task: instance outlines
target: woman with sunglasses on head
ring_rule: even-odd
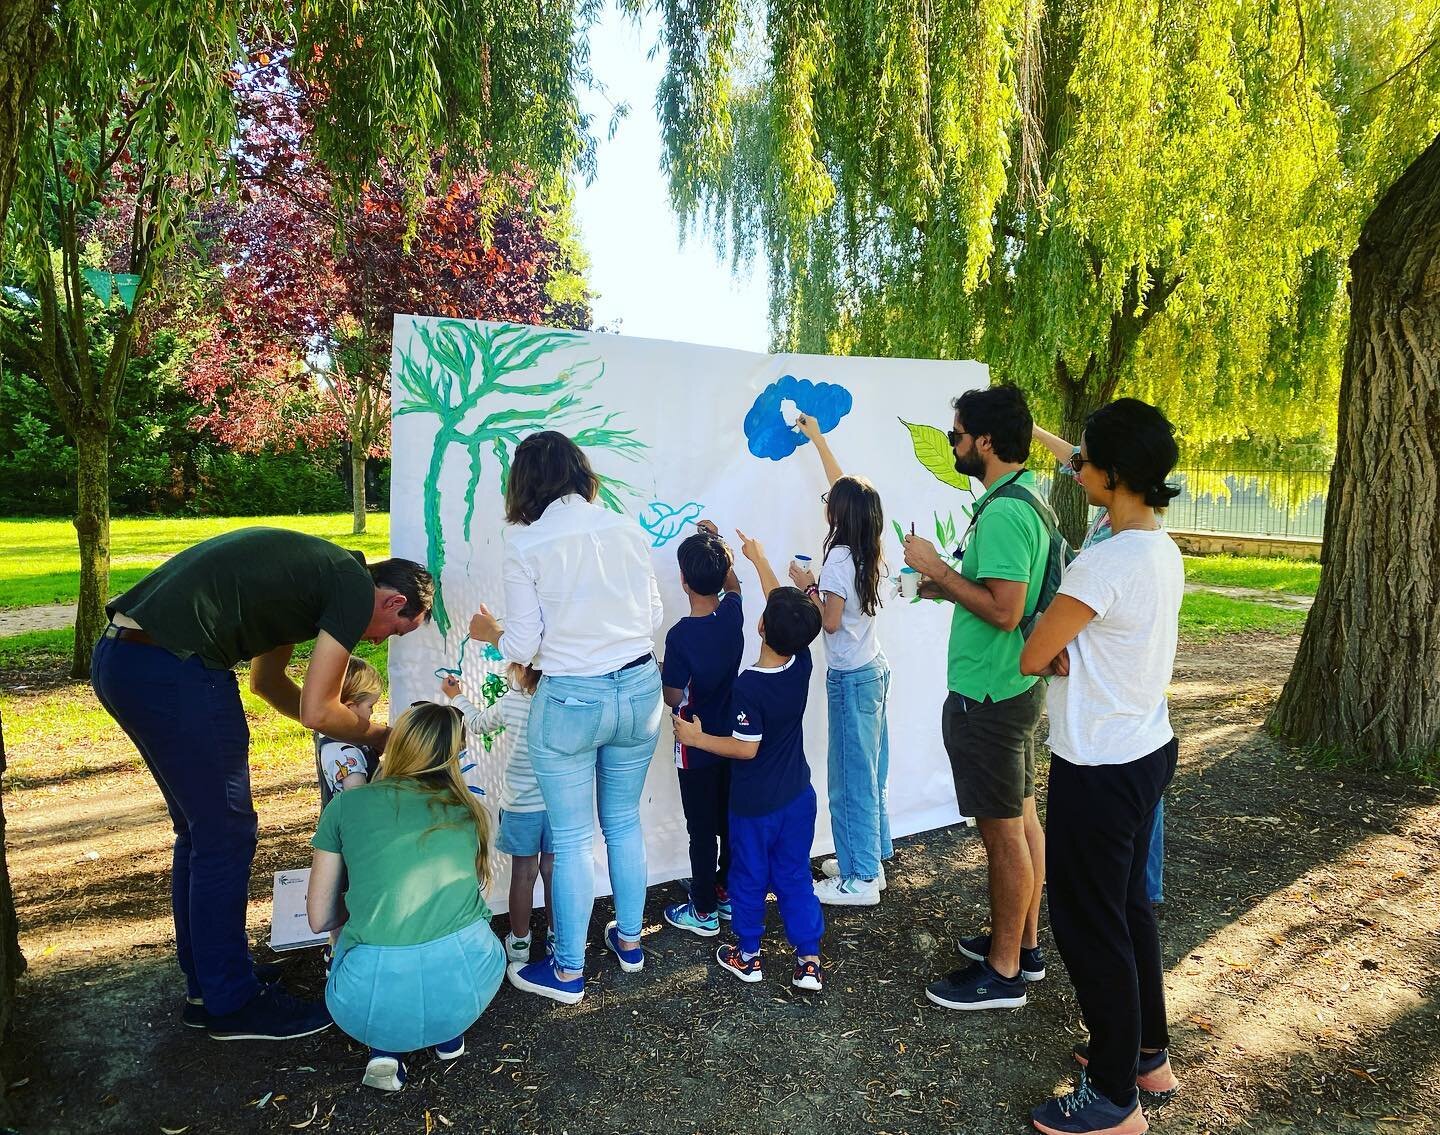
[[[1164,803],[1162,798],[1156,808],[1146,872],[1146,890],[1149,901],[1157,905],[1164,902],[1163,878],[1164,874]],[[1077,480],[1083,464],[1080,448],[1038,426],[1033,427],[1034,437],[1056,457],[1061,474]],[[1113,533],[1108,509],[1101,508],[1090,524],[1081,545],[1082,550],[1106,539]],[[1164,507],[1154,509],[1157,519],[1163,515]]]
[[[891,674],[877,634],[884,516],[879,492],[866,477],[844,474],[814,418],[801,415],[796,426],[813,444],[830,487],[822,497],[828,529],[820,578],[792,563],[790,577],[820,611],[827,653],[828,758],[827,777],[830,815],[836,855],[821,865],[826,878],[814,885],[817,897],[827,905],[877,905],[886,883],[883,862],[893,855],[887,806],[889,751],[886,709]]]
[[[645,965],[640,940],[647,883],[646,849],[638,809],[662,722],[662,684],[653,641],[664,617],[650,555],[650,540],[635,520],[596,503],[600,482],[581,448],[562,433],[546,430],[526,437],[516,449],[506,489],[506,546],[502,568],[507,620],[503,627],[484,606],[471,620],[470,637],[496,645],[508,661],[531,665],[544,673],[534,694],[527,735],[531,762],[551,823],[554,853],[551,913],[556,940],[554,954],[527,964],[511,963],[507,978],[516,988],[571,1005],[583,999],[585,947],[594,900],[593,821],[597,810],[606,845],[616,917],[606,928],[604,941],[627,973]]]
[[[439,1060],[453,1060],[464,1054],[464,1032],[479,1018],[499,988],[505,969],[505,951],[491,928],[484,893],[489,881],[490,822],[484,808],[464,783],[458,762],[466,741],[461,713],[454,707],[421,702],[408,709],[393,726],[377,779],[335,796],[324,810],[312,843],[314,853],[306,900],[310,926],[317,934],[339,929],[326,988],[326,1004],[339,1028],[371,1049],[363,1084],[391,1092],[404,1086],[406,1053],[432,1045]]]
[[[1169,1065],[1162,958],[1153,908],[1146,896],[1144,878],[1154,811],[1175,770],[1178,745],[1169,721],[1166,691],[1173,669],[1185,575],[1181,555],[1154,515],[1179,491],[1165,481],[1178,460],[1173,428],[1158,410],[1136,399],[1121,399],[1096,411],[1087,421],[1076,463],[1079,483],[1091,504],[1107,509],[1112,535],[1082,551],[1067,569],[1062,585],[1023,647],[1020,668],[1027,675],[1053,675],[1047,693],[1052,757],[1046,823],[1048,895],[1053,932],[1090,1032],[1090,1043],[1074,1050],[1083,1070],[1077,1090],[1036,1108],[1031,1117],[1041,1132],[1139,1134],[1148,1129],[1136,1090],[1164,1099],[1179,1087]]]

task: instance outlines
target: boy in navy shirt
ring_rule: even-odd
[[[681,543],[677,556],[683,588],[690,601],[690,615],[678,621],[666,636],[662,676],[666,704],[683,720],[729,721],[731,689],[741,662],[744,644],[743,617],[739,584],[733,569],[733,555],[713,523],[704,519],[696,526],[701,530]],[[667,907],[663,913],[668,924],[706,938],[718,935],[721,918],[730,918],[730,904],[725,887],[729,858],[727,815],[730,777],[729,762],[700,748],[676,741],[675,751],[681,800],[687,826],[691,872],[689,901]]]
[[[729,826],[731,855],[728,883],[737,943],[719,947],[716,959],[744,982],[761,981],[760,943],[764,932],[766,893],[773,890],[796,958],[792,986],[818,991],[824,982],[819,950],[824,924],[810,868],[817,804],[804,752],[802,723],[812,669],[809,647],[822,629],[819,611],[798,588],[780,586],[759,544],[739,533],[744,556],[755,564],[768,599],[758,629],[763,644],[757,663],[737,676],[731,693],[730,736],[712,734],[703,730],[703,720],[673,719],[677,741],[732,760]]]

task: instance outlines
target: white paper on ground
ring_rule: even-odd
[[[317,935],[310,928],[306,911],[306,899],[310,868],[274,872],[271,930],[269,944],[272,950],[280,952],[320,945],[327,941],[329,935],[322,933]]]

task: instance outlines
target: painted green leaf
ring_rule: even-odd
[[[944,432],[935,427],[915,424],[899,419],[910,433],[917,460],[939,480],[952,487],[962,490],[970,490],[970,479],[954,470],[954,452]]]

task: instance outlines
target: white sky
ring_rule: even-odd
[[[733,278],[728,261],[718,260],[713,243],[702,233],[692,232],[681,247],[679,223],[670,206],[665,179],[659,167],[661,141],[653,103],[664,60],[645,58],[654,38],[653,26],[640,30],[609,7],[591,35],[591,67],[613,103],[629,103],[629,112],[611,141],[603,138],[613,110],[601,97],[587,93],[582,100],[600,137],[597,174],[594,183],[577,185],[576,212],[591,265],[589,275],[596,324],[619,322],[623,334],[761,351],[768,346],[766,277],[763,264]]]

